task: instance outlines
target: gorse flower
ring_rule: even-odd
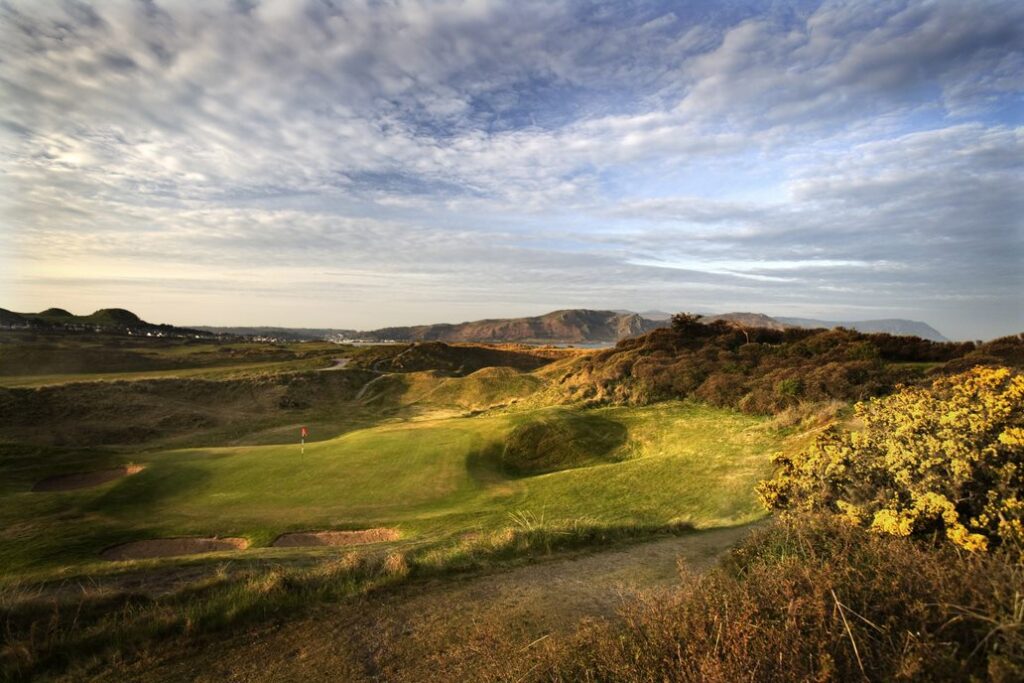
[[[982,551],[1003,543],[1024,548],[1024,377],[1006,368],[979,367],[959,375],[938,379],[929,388],[905,388],[891,396],[858,404],[854,413],[863,427],[847,433],[834,427],[822,434],[810,448],[794,456],[776,455],[778,470],[774,478],[760,483],[757,489],[766,507],[781,510],[811,510],[832,512],[850,523],[879,532],[901,536],[939,531],[951,542],[969,551]]]

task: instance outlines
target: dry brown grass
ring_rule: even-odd
[[[967,680],[1024,681],[1024,571],[1009,558],[967,556],[902,539],[884,538],[819,520],[803,520],[776,525],[755,535],[736,550],[724,567],[703,577],[685,576],[677,592],[640,599],[622,612],[623,624],[603,622],[581,629],[569,643],[551,643],[529,677],[555,681],[738,681]]]

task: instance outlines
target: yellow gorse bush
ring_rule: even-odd
[[[978,552],[1003,543],[1024,548],[1024,376],[1005,368],[978,367],[962,374],[938,379],[928,388],[904,388],[891,396],[858,404],[854,409],[863,427],[848,433],[831,427],[807,450],[794,456],[775,455],[778,468],[774,478],[760,483],[757,489],[763,502],[771,509],[829,511],[856,525],[899,536],[939,531],[958,547]]]

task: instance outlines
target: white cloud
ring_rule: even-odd
[[[364,281],[382,305],[412,288],[449,300],[487,296],[512,306],[569,304],[624,306],[715,296],[720,300],[802,307],[815,296],[826,306],[854,306],[860,294],[884,305],[917,297],[1003,297],[1020,282],[1021,233],[1019,100],[1024,70],[1024,7],[1012,2],[796,3],[766,12],[758,1],[710,9],[653,3],[593,8],[568,3],[438,2],[260,2],[251,7],[155,1],[87,5],[16,2],[0,6],[0,198],[5,239],[29,282],[58,281],[77,258],[101,275],[185,268],[183,281],[247,282],[246,267],[281,268],[277,297],[300,287],[299,274],[316,268],[327,288]],[[955,309],[935,306],[936,323],[960,324]],[[686,268],[653,268],[657,258]],[[1010,323],[1024,323],[1019,306]]]

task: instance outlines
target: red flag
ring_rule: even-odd
[[[301,437],[304,438],[308,436],[308,432],[307,427],[303,426],[301,428]]]

